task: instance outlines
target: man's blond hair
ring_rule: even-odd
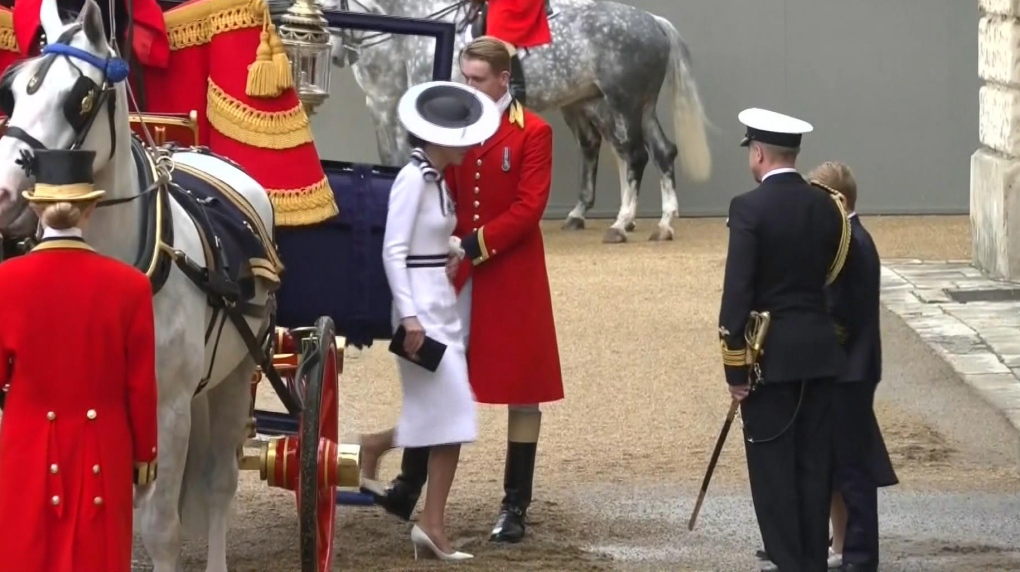
[[[851,211],[855,210],[858,192],[856,180],[850,168],[845,164],[834,161],[828,161],[815,168],[809,175],[809,180],[815,180],[843,194],[847,202],[847,208]]]
[[[506,44],[501,40],[493,36],[486,35],[474,39],[461,53],[460,59],[473,59],[483,61],[489,64],[493,71],[497,74],[510,71],[511,54]]]

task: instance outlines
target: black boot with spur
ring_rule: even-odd
[[[531,501],[533,480],[537,447],[537,443],[521,443],[509,442],[505,467],[504,486],[505,495],[502,502],[501,510],[490,536],[490,541],[512,543],[520,542],[524,538],[526,514]]]

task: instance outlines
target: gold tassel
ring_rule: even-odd
[[[273,53],[270,44],[270,28],[271,24],[269,10],[263,3],[263,28],[260,34],[260,40],[256,55],[256,59],[248,68],[246,94],[251,97],[274,98],[280,95],[281,91],[279,84],[277,69],[273,62]]]
[[[270,24],[269,30],[273,64],[276,69],[279,90],[285,90],[294,86],[293,77],[293,73],[289,59],[284,46],[276,30],[274,25]]]

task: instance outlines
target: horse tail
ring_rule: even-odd
[[[673,82],[673,115],[675,135],[679,148],[682,169],[689,180],[696,182],[703,182],[709,179],[712,165],[706,130],[707,117],[702,106],[695,81],[690,69],[690,53],[680,34],[670,21],[657,15],[653,15],[669,40]]]
[[[189,442],[179,500],[179,508],[182,536],[189,538],[202,539],[208,536],[208,522],[207,495],[205,483],[205,464],[209,454],[210,430],[208,399],[205,395],[198,395],[191,402],[191,425],[189,435]]]

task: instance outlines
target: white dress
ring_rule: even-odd
[[[412,161],[399,172],[390,192],[383,247],[383,264],[393,297],[392,327],[397,328],[402,318],[415,315],[428,336],[448,345],[436,373],[431,372],[400,357],[396,357],[403,393],[402,409],[396,429],[395,445],[399,447],[416,447],[473,442],[477,437],[476,403],[468,380],[463,327],[457,311],[456,292],[446,275],[445,261],[450,249],[450,237],[456,222],[453,204],[445,183],[427,180],[425,172],[435,173],[428,164]]]

